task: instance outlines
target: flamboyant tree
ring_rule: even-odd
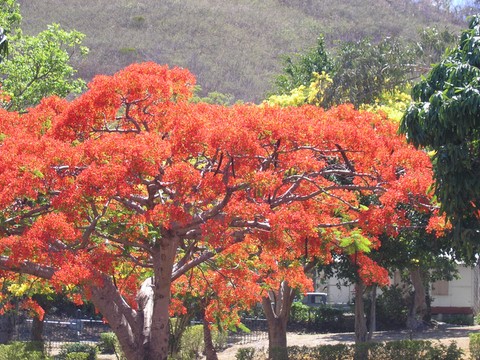
[[[192,269],[222,253],[235,250],[236,243],[250,244],[245,256],[258,255],[266,265],[281,272],[281,265],[305,255],[305,239],[309,239],[309,257],[323,257],[327,248],[337,246],[333,230],[349,233],[356,226],[366,231],[375,245],[377,234],[393,230],[406,221],[396,207],[399,202],[426,203],[424,195],[431,180],[430,172],[424,166],[426,155],[406,145],[389,122],[378,116],[343,106],[327,112],[312,106],[293,108],[246,105],[229,107],[188,103],[195,80],[188,71],[149,63],[132,65],[112,76],[98,76],[90,84],[87,92],[70,103],[54,96],[22,115],[2,110],[0,117],[0,268],[7,272],[19,272],[42,278],[58,291],[69,291],[74,286],[95,304],[115,332],[128,359],[166,359],[168,352],[169,309],[172,284]],[[361,196],[374,195],[379,200],[368,207],[361,206]]]

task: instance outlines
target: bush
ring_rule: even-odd
[[[89,353],[79,352],[74,352],[67,354],[66,359],[67,360],[88,360],[89,358]]]
[[[326,305],[315,307],[308,306],[299,302],[293,302],[290,315],[289,326],[298,330],[299,327],[306,330],[324,332],[342,332],[347,330],[344,313],[342,310]]]
[[[448,346],[442,344],[434,345],[430,341],[416,340],[401,340],[388,342],[380,346],[369,352],[369,358],[381,360],[388,360],[392,359],[405,360],[414,360],[418,359],[433,360],[437,359],[452,360],[462,359],[463,351],[453,342]]]
[[[305,346],[301,347],[294,346],[288,348],[288,354],[290,360],[308,360],[319,359],[326,360],[349,359],[353,359],[353,349],[351,346],[344,344],[338,344],[336,345],[324,345],[311,348]]]
[[[439,359],[448,360],[458,360],[462,359],[463,351],[457,347],[456,343],[452,343],[448,346],[442,344],[438,345],[433,345],[430,341],[412,340],[404,340],[384,343],[377,343],[375,342],[353,345],[340,344],[336,345],[325,345],[314,347],[288,347],[289,360],[312,360],[316,359],[329,360],[344,360],[356,358],[378,360],[415,360],[419,359],[428,360],[435,360]]]
[[[50,358],[46,357],[40,347],[42,343],[32,342],[14,342],[7,345],[0,345],[0,360],[16,360],[20,359],[25,360],[44,360]]]
[[[100,340],[98,346],[100,353],[105,354],[115,354],[117,359],[123,360],[126,359],[119,342],[117,336],[112,332],[109,332],[100,334]]]
[[[180,350],[178,354],[174,354],[173,358],[176,359],[187,360],[194,359],[198,357],[202,354],[204,350],[203,331],[203,325],[193,325],[187,327],[184,333],[181,338]],[[213,329],[212,332],[213,342],[216,349],[220,349],[226,347],[228,335],[227,331],[220,331]]]
[[[377,320],[377,328],[382,330],[404,328],[407,320],[408,306],[404,298],[402,290],[398,285],[395,285],[382,289],[382,294],[377,299],[377,306],[376,310]]]
[[[177,353],[176,359],[186,360],[193,359],[199,357],[203,350],[203,325],[195,325],[187,327],[182,337],[181,342],[180,351],[178,355]]]
[[[100,340],[98,344],[98,346],[100,353],[105,354],[114,354],[116,349],[115,347],[118,340],[117,339],[116,335],[112,332],[108,332],[106,333],[101,333],[100,336]]]
[[[61,346],[61,349],[59,353],[55,358],[55,360],[64,360],[71,359],[69,354],[74,353],[84,353],[88,354],[87,360],[97,360],[97,351],[96,347],[83,343],[68,343]],[[82,359],[81,357],[77,359]]]
[[[238,350],[235,357],[236,360],[253,360],[256,352],[255,348],[251,347],[245,347],[247,348],[242,348],[238,349]]]
[[[470,354],[472,359],[476,360],[480,360],[480,333],[470,333],[469,336],[469,348]]]
[[[474,319],[472,315],[462,314],[449,314],[447,315],[443,315],[442,320],[447,323],[449,324],[458,325],[470,326],[474,324]]]

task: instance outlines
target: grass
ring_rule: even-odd
[[[95,0],[45,0],[39,1],[19,0],[24,18],[24,30],[28,33],[35,33],[43,29],[48,23],[56,22],[68,29],[74,28],[87,34],[85,43],[91,50],[88,59],[76,64],[80,75],[88,80],[98,73],[110,74],[132,62],[149,60],[188,68],[195,74],[205,93],[215,91],[233,94],[235,98],[247,101],[260,101],[271,88],[272,79],[281,69],[280,55],[300,51],[314,45],[318,36],[324,34],[328,44],[333,47],[338,41],[355,40],[368,36],[376,39],[386,36],[399,35],[412,40],[416,38],[418,30],[426,26],[458,28],[453,17],[427,5],[426,1],[398,0],[344,0],[334,1],[312,0],[167,0],[119,1]],[[124,49],[136,49],[131,52]]]

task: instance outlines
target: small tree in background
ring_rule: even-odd
[[[64,97],[70,94],[79,94],[85,87],[85,82],[75,77],[76,71],[69,62],[73,56],[83,57],[88,53],[88,49],[81,45],[85,35],[77,31],[64,31],[58,24],[49,25],[47,29],[34,36],[24,35],[21,29],[21,23],[22,19],[18,5],[15,0],[1,0],[0,5],[0,26],[4,32],[4,37],[0,37],[0,49],[2,53],[2,60],[0,64],[0,73],[2,77],[1,86],[3,97],[3,108],[22,111],[31,106],[38,104],[42,98],[51,95],[56,95]]]
[[[447,47],[454,43],[455,35],[446,29],[442,31],[435,28],[425,28],[420,33],[420,40],[416,43],[409,43],[399,38],[389,37],[376,41],[369,39],[353,42],[340,43],[335,50],[330,53],[326,50],[323,39],[319,38],[316,47],[294,56],[286,56],[284,60],[285,65],[282,73],[275,78],[274,93],[281,96],[294,94],[297,102],[299,96],[309,90],[312,85],[318,81],[318,74],[325,74],[332,80],[332,84],[318,93],[319,97],[315,102],[306,96],[304,103],[313,103],[326,108],[336,104],[351,103],[358,107],[362,105],[375,103],[385,92],[398,91],[416,79],[430,68],[430,64],[439,60],[441,55]]]

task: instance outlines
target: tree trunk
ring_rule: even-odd
[[[357,282],[355,285],[355,343],[362,343],[367,341],[367,330],[366,319],[364,309],[363,293],[365,289],[365,285],[361,282]]]
[[[416,267],[410,269],[410,277],[414,290],[413,296],[413,300],[410,308],[407,320],[407,327],[411,330],[416,330],[420,329],[423,325],[423,317],[426,311],[426,295],[424,282],[422,274],[420,268]]]
[[[43,319],[41,320],[37,317],[33,317],[31,335],[32,341],[37,342],[43,342],[43,337],[44,323]]]
[[[294,295],[293,289],[285,282],[282,282],[278,291],[270,291],[269,296],[262,299],[262,306],[267,319],[269,342],[269,359],[280,360],[284,360],[288,359],[287,346],[287,324]]]
[[[218,358],[213,342],[211,330],[209,325],[207,321],[206,320],[204,312],[203,313],[203,330],[204,340],[205,352],[206,360],[218,360]]]
[[[371,302],[370,306],[369,329],[367,340],[369,341],[372,340],[374,332],[376,331],[376,306],[377,290],[377,286],[376,284],[372,286],[371,291]]]
[[[123,352],[128,360],[167,360],[169,347],[169,317],[170,289],[173,266],[178,241],[174,238],[164,237],[161,244],[153,249],[152,254],[154,277],[144,281],[137,297],[138,310],[132,309],[125,301],[111,279],[105,277],[103,286],[91,288],[91,300],[106,319],[117,336]]]
[[[168,355],[169,337],[169,319],[170,291],[173,268],[178,242],[177,238],[162,238],[159,246],[153,250],[155,250],[152,256],[154,269],[153,290],[153,307],[150,320],[146,315],[144,321],[144,342],[145,356],[144,360],[167,360]]]

